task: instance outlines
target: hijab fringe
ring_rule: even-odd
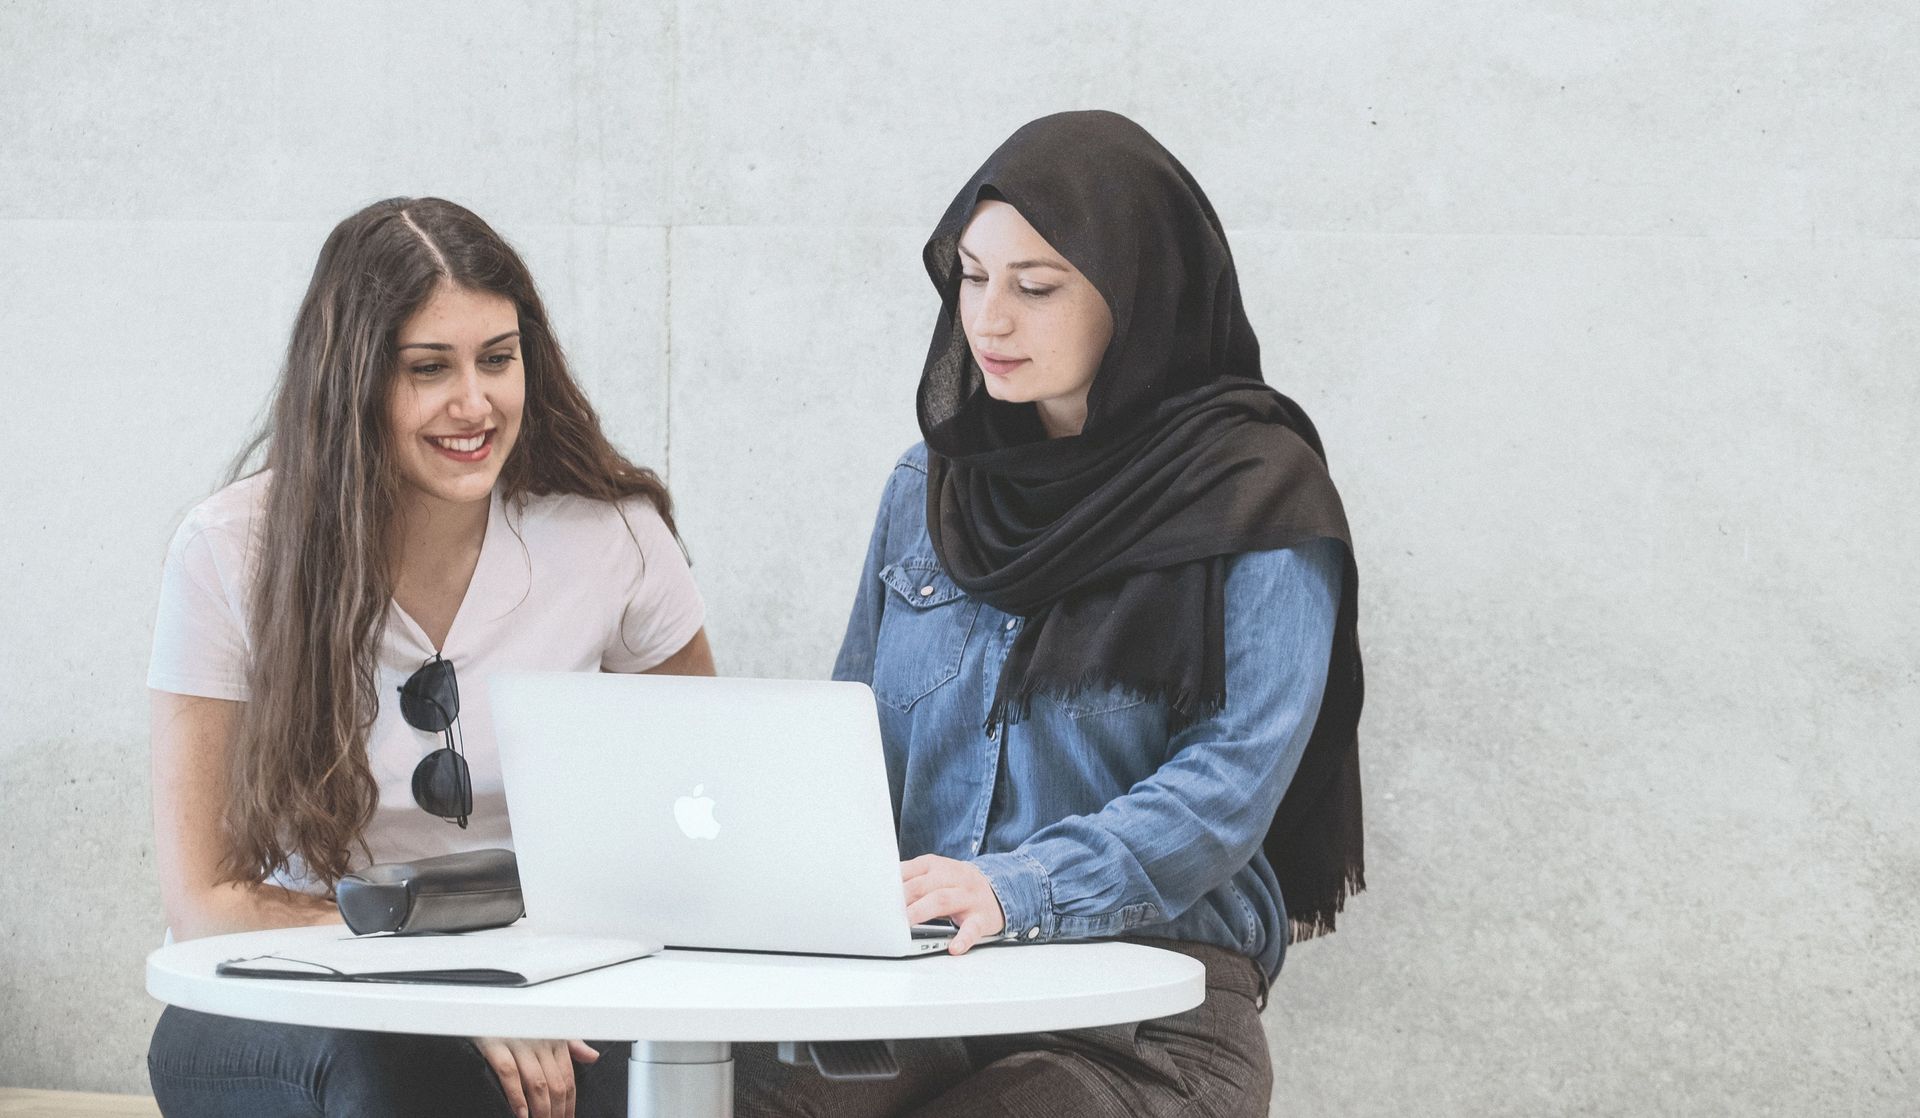
[[[1349,866],[1330,906],[1289,916],[1289,944],[1297,944],[1335,931],[1336,915],[1344,910],[1346,900],[1364,891],[1366,887],[1363,870],[1357,863]]]

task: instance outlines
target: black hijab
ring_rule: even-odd
[[[928,527],[946,572],[967,592],[1026,620],[998,682],[988,727],[1026,718],[1032,697],[1118,689],[1165,703],[1177,728],[1225,704],[1225,574],[1230,556],[1328,537],[1342,543],[1346,562],[1326,690],[1305,754],[1263,844],[1282,887],[1295,940],[1330,931],[1346,897],[1364,888],[1357,727],[1364,687],[1356,633],[1356,574],[1345,516],[1312,422],[1294,402],[1265,384],[1222,227],[1197,183],[1157,141],[1129,119],[1110,112],[1072,112],[1034,120],[1007,140],[956,196],[924,249],[924,262],[943,302],[918,393],[919,421],[929,449]],[[1047,439],[1033,405],[999,403],[988,395],[959,320],[957,243],[980,200],[1004,200],[1099,289],[1112,315],[1113,335],[1089,390],[1086,424],[1078,436]]]

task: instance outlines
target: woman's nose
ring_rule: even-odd
[[[484,418],[491,409],[479,371],[475,367],[464,370],[455,388],[455,392],[449,403],[449,411],[455,418],[468,421]]]
[[[988,336],[1001,337],[1011,333],[1014,323],[1011,300],[1008,294],[990,285],[983,295],[976,322],[976,332]]]

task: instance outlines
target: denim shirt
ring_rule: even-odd
[[[1128,934],[1198,941],[1245,953],[1270,976],[1278,973],[1287,939],[1284,901],[1261,843],[1309,738],[1321,702],[1342,578],[1342,545],[1323,538],[1289,549],[1239,554],[1230,559],[1226,584],[1226,701],[1221,711],[1170,734],[1165,706],[1124,693],[1082,693],[1063,703],[1035,695],[1029,717],[992,734],[984,728],[1000,670],[1024,621],[965,594],[942,570],[926,530],[926,450],[918,444],[899,460],[887,483],[834,677],[869,683],[876,696],[902,859],[928,853],[969,861],[985,873],[1006,915],[1006,937],[1024,943]]]

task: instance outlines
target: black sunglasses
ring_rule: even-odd
[[[454,729],[458,722],[459,702],[454,666],[436,653],[398,688],[402,717],[409,726],[429,733],[444,733],[446,744],[421,759],[412,776],[412,792],[417,804],[429,813],[466,828],[473,807],[470,774]]]

